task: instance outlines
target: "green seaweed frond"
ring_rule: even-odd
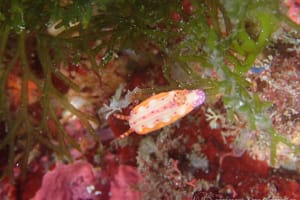
[[[16,45],[15,52],[10,52],[11,49],[2,50],[2,57],[1,77],[0,120],[4,125],[4,129],[1,135],[0,149],[8,149],[8,166],[1,175],[13,178],[13,167],[17,164],[22,168],[22,176],[25,175],[30,153],[36,144],[40,144],[47,147],[55,152],[62,160],[66,159],[70,161],[73,159],[70,153],[70,148],[75,148],[80,151],[79,145],[66,131],[59,119],[57,113],[59,107],[67,110],[79,118],[89,131],[95,136],[95,140],[99,140],[95,132],[91,125],[91,122],[98,123],[96,118],[79,110],[73,106],[59,90],[55,87],[52,79],[53,75],[57,75],[66,85],[76,91],[79,87],[75,84],[67,77],[59,73],[58,69],[53,66],[49,50],[50,46],[45,39],[38,40],[36,46],[36,50],[38,58],[41,63],[41,72],[37,75],[32,67],[29,63],[29,61],[26,43],[29,39],[24,31],[16,36]],[[20,103],[15,110],[12,110],[10,103],[12,99],[8,96],[7,87],[10,75],[15,70],[21,70],[21,76]],[[42,94],[36,105],[41,108],[42,112],[41,118],[37,119],[30,109],[29,96],[29,84],[32,81],[37,87],[37,91],[40,91]],[[1,40],[5,42],[3,46],[9,48],[8,37],[9,31],[7,31],[7,35],[3,35]],[[57,132],[53,133],[49,127],[49,120],[53,120]],[[9,61],[4,60],[7,56],[3,56],[4,52],[13,56]]]
[[[213,1],[203,1],[199,2],[193,1],[195,8],[195,13],[185,22],[180,24],[180,33],[183,39],[179,43],[172,46],[168,51],[173,63],[181,67],[185,73],[189,76],[189,87],[199,87],[204,89],[209,96],[209,100],[222,94],[223,98],[224,104],[227,109],[230,121],[233,122],[234,115],[237,113],[248,121],[247,125],[251,130],[258,129],[269,131],[272,145],[271,150],[271,156],[272,164],[275,163],[277,143],[281,142],[287,145],[293,149],[295,153],[299,152],[299,147],[294,145],[284,137],[274,133],[274,129],[271,121],[264,111],[272,105],[270,102],[263,102],[256,94],[249,91],[250,84],[245,78],[245,74],[251,69],[257,56],[264,50],[271,41],[272,35],[279,27],[285,15],[281,12],[278,1],[221,1],[215,0]],[[169,82],[180,85],[187,85],[172,79],[171,66],[164,66],[164,75]],[[203,71],[215,71],[219,79],[212,80],[210,74],[203,76]],[[197,73],[193,68],[193,63],[198,63],[203,68],[202,73]]]

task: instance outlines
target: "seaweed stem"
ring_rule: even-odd
[[[0,46],[0,63],[2,63],[3,56],[5,48],[7,44],[8,38],[10,31],[10,27],[8,26],[3,26],[5,27],[1,27],[1,31]]]

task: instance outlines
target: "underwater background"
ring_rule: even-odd
[[[48,1],[0,0],[0,199],[67,200],[119,200],[160,199],[169,200],[232,199],[300,199],[300,0],[143,0],[56,0]]]

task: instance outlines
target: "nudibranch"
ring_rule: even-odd
[[[129,122],[130,129],[121,135],[120,138],[123,138],[129,135],[133,132],[136,132],[137,134],[144,135],[159,129],[168,125],[183,117],[189,113],[195,108],[202,104],[205,100],[205,92],[199,89],[193,90],[175,90],[167,92],[163,92],[150,97],[134,107],[128,116],[118,114],[114,114],[115,117],[119,119],[126,120]]]

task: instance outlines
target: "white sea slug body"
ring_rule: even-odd
[[[202,104],[205,100],[205,94],[202,90],[196,89],[194,90],[175,90],[167,92],[160,93],[149,98],[145,100],[133,108],[129,116],[125,116],[116,114],[115,116],[120,119],[128,120],[130,128],[129,130],[120,136],[122,138],[128,136],[130,133],[135,132],[140,135],[144,135],[168,125],[185,116],[195,108]]]

